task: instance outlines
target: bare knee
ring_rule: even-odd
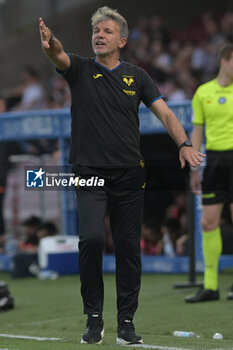
[[[202,230],[206,232],[215,230],[217,228],[219,223],[214,219],[216,218],[202,218],[202,223],[201,221],[202,229]]]

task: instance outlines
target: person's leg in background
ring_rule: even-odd
[[[218,268],[219,258],[221,254],[222,250],[222,241],[220,229],[219,225],[222,211],[223,207],[222,203],[218,204],[208,205],[203,205],[202,216],[202,241],[203,245],[204,269],[204,289],[198,292],[196,295],[186,298],[186,302],[195,303],[193,302],[213,301],[219,299],[218,284]]]
[[[231,289],[227,296],[228,301],[229,300],[233,300],[233,285],[232,283]],[[231,214],[232,226],[233,224],[233,203],[231,203],[230,208]],[[233,201],[233,198],[232,199]]]
[[[227,202],[229,189],[229,174],[228,159],[225,159],[225,155],[220,152],[208,152],[207,164],[204,170],[202,186],[202,202],[203,206],[202,211],[202,219],[201,223],[202,229],[202,240],[204,263],[204,289],[199,291],[196,295],[187,297],[185,300],[189,303],[219,300],[218,283],[218,264],[222,249],[222,238],[219,225],[224,204]]]
[[[214,204],[216,205],[203,206],[202,228],[203,230],[203,252],[205,265],[204,280],[204,289],[216,291],[218,290],[218,266],[219,258],[221,254],[222,250],[222,241],[221,234],[219,226],[221,215],[223,207],[223,204]]]

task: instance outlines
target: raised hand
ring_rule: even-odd
[[[63,71],[65,71],[70,65],[70,59],[68,55],[64,52],[63,47],[60,41],[55,37],[54,37],[52,32],[45,24],[41,16],[39,19],[39,28],[41,40],[41,44],[43,51],[45,54],[55,66],[58,70]]]
[[[50,30],[45,24],[41,16],[39,19],[39,28],[41,40],[42,48],[46,50],[49,49],[50,49],[50,41],[53,36],[52,32]]]

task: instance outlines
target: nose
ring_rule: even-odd
[[[101,30],[97,33],[96,37],[99,38],[103,38],[104,36],[104,32],[105,31]]]

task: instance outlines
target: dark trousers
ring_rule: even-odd
[[[79,225],[79,259],[81,286],[81,293],[83,300],[85,314],[96,313],[102,314],[104,298],[104,290],[102,272],[102,251],[104,247],[104,222],[107,206],[109,211],[111,229],[114,243],[116,258],[116,275],[117,297],[118,321],[121,319],[132,319],[137,308],[141,279],[141,265],[140,242],[143,206],[145,170],[141,168],[121,169],[101,169],[82,167],[76,167],[75,170],[76,175],[86,179],[95,176],[105,180],[105,185],[101,187],[88,186],[76,188],[78,203]]]

